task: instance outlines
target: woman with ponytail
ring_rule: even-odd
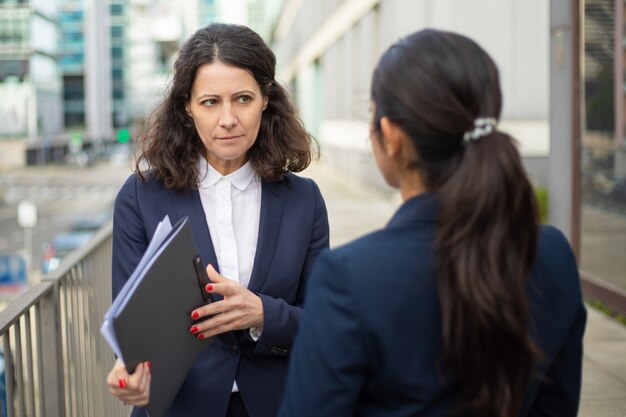
[[[320,256],[310,278],[303,318],[292,354],[286,394],[279,416],[469,416],[492,417],[540,416],[576,416],[578,408],[581,378],[582,340],[586,318],[574,255],[564,235],[553,227],[538,225],[537,205],[513,138],[497,129],[502,103],[497,67],[485,51],[473,41],[458,34],[424,29],[401,40],[385,51],[374,73],[371,88],[372,109],[371,140],[376,163],[388,184],[399,189],[404,201],[387,227]]]

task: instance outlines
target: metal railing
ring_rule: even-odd
[[[109,223],[96,233],[87,245],[67,256],[61,265],[0,312],[0,345],[3,350],[5,367],[6,407],[7,416],[49,417],[128,416],[130,409],[112,397],[108,391],[105,380],[114,360],[113,353],[99,333],[104,314],[111,302],[111,237],[112,225]]]

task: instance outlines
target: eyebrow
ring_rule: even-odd
[[[245,89],[246,90],[240,90],[231,95],[234,96],[238,96],[243,94],[247,94],[252,96],[256,96],[256,95],[253,91]],[[197,100],[206,99],[204,98],[209,98],[222,97],[218,94],[207,93],[199,96],[198,96]]]

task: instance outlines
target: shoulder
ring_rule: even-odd
[[[563,261],[575,264],[575,256],[567,237],[557,228],[550,225],[542,225],[539,232],[538,251],[538,257],[560,257]]]
[[[277,182],[276,184],[281,184],[287,187],[291,188],[295,190],[300,190],[304,192],[308,192],[315,191],[319,192],[319,188],[313,179],[305,177],[295,174],[291,172],[288,172],[283,175],[282,181]]]
[[[336,247],[324,253],[323,257],[328,264],[332,264],[343,269],[346,276],[351,276],[361,284],[369,280],[376,281],[382,277],[390,283],[396,283],[405,279],[410,274],[423,274],[428,268],[431,251],[415,232],[410,230],[384,228],[369,233],[350,242]]]
[[[115,201],[115,213],[120,216],[122,212],[150,212],[153,208],[162,207],[164,203],[170,200],[169,196],[173,191],[166,188],[162,181],[150,173],[144,174],[144,179],[140,178],[136,173],[132,173],[126,180],[118,192]]]
[[[308,178],[297,175],[291,172],[286,172],[281,180],[274,182],[270,182],[266,183],[266,186],[269,190],[283,194],[290,199],[302,202],[302,203],[318,205],[323,203],[322,195],[318,186],[313,179]]]
[[[119,194],[122,195],[144,193],[163,191],[169,191],[165,186],[162,180],[155,176],[152,172],[149,171],[144,174],[144,179],[140,178],[137,173],[131,173],[120,189]]]
[[[580,279],[575,255],[570,244],[565,236],[560,230],[553,226],[547,225],[542,225],[540,229],[539,239],[535,264],[533,269],[534,281],[536,285],[548,293],[554,291],[562,296],[569,294],[579,298],[580,290]]]
[[[360,264],[359,260],[368,258],[376,253],[375,247],[385,233],[383,229],[379,231],[375,231],[332,249],[326,250],[319,256],[317,264],[334,269],[342,269],[345,273],[352,269],[351,265]]]

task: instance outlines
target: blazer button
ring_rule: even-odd
[[[230,345],[228,349],[231,355],[233,356],[237,356],[239,353],[239,348],[235,345]]]
[[[288,349],[282,347],[276,346],[274,346],[270,348],[270,352],[277,355],[282,356],[286,356],[288,352]]]

